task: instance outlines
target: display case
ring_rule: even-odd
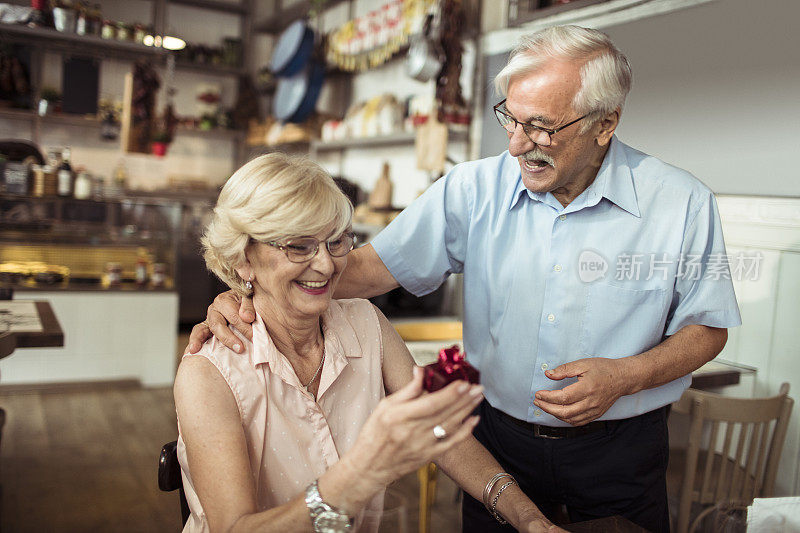
[[[74,290],[172,290],[178,282],[177,250],[182,208],[180,203],[174,200],[128,197],[120,199],[88,200],[55,197],[41,198],[0,195],[0,284],[17,289]]]

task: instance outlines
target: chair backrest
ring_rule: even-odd
[[[189,517],[190,513],[183,486],[180,466],[177,455],[177,441],[173,441],[163,445],[160,453],[158,471],[158,484],[160,490],[167,492],[179,490],[179,495],[181,511],[182,523],[185,524]]]
[[[688,412],[690,416],[689,440],[678,514],[678,531],[686,531],[692,504],[710,505],[725,500],[749,502],[756,497],[769,497],[773,493],[778,466],[794,401],[788,397],[789,385],[784,383],[776,397],[753,399],[731,398],[712,393],[689,389],[675,406],[675,412]],[[707,423],[711,426],[708,442],[704,443],[704,428]]]

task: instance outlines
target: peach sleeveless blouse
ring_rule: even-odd
[[[257,316],[254,326],[252,343],[242,336],[244,353],[237,354],[212,337],[195,356],[206,357],[217,367],[229,386],[236,400],[244,429],[259,510],[264,510],[287,503],[327,470],[353,445],[365,421],[385,394],[382,376],[382,343],[380,327],[375,310],[367,299],[333,300],[322,317],[325,359],[321,374],[317,401],[303,388],[290,363],[275,347],[261,318]],[[187,499],[191,513],[183,532],[205,532],[209,530],[207,520],[192,483],[191,471],[178,420],[179,434],[177,450]],[[355,520],[356,531],[376,531],[384,497],[381,491]]]

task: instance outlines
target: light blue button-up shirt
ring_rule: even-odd
[[[565,208],[551,193],[532,193],[523,186],[518,161],[507,152],[498,156],[459,165],[432,186],[371,241],[374,248],[397,282],[419,297],[436,289],[450,273],[464,273],[464,347],[468,360],[479,369],[488,402],[518,419],[554,426],[568,425],[532,405],[536,390],[563,388],[576,380],[551,381],[544,372],[567,362],[591,356],[618,358],[645,352],[688,324],[727,328],[741,324],[726,256],[719,215],[713,193],[691,174],[629,147],[614,137],[594,182]],[[600,419],[617,419],[635,416],[676,401],[691,382],[690,374],[670,383],[620,398]]]

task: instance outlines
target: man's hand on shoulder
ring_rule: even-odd
[[[554,369],[546,371],[546,376],[554,381],[577,376],[578,381],[560,390],[541,390],[536,392],[534,402],[536,406],[559,419],[574,426],[584,425],[602,416],[614,403],[618,398],[629,393],[629,378],[626,374],[626,362],[621,359],[596,358],[582,359],[561,365]]]
[[[233,327],[252,341],[252,324],[255,320],[255,310],[251,299],[246,297],[239,299],[232,290],[218,295],[208,308],[206,320],[194,326],[189,337],[189,342],[184,353],[196,353],[205,341],[213,335],[226,346],[240,354],[243,348],[239,339],[229,328]]]

